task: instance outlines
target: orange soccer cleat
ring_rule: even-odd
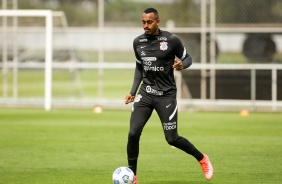
[[[206,179],[208,180],[212,179],[214,172],[214,171],[208,156],[204,154],[204,158],[200,161],[199,162],[201,166],[204,173]]]
[[[135,174],[134,179],[134,183],[132,184],[138,184],[137,176]]]

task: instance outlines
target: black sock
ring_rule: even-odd
[[[137,175],[137,159],[128,159],[128,166],[134,173],[134,175]]]
[[[194,149],[194,150],[192,154],[191,155],[195,157],[198,161],[201,161],[202,160],[204,156],[200,151],[195,148]]]

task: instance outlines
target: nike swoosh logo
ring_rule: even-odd
[[[147,46],[141,46],[141,49],[145,48]]]
[[[167,107],[166,108],[170,107],[172,105],[170,104],[165,106]]]

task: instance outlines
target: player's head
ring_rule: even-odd
[[[145,34],[152,35],[154,35],[158,33],[158,28],[160,21],[159,17],[158,12],[156,9],[152,8],[148,8],[143,12],[142,17],[143,28],[145,32]]]

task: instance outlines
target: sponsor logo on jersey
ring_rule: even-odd
[[[168,49],[168,43],[163,41],[161,42],[160,43],[160,50],[163,50],[164,51]]]
[[[158,40],[161,40],[166,41],[168,39],[165,37],[158,37]]]
[[[164,71],[164,67],[160,66],[161,67],[157,66],[150,66],[154,63],[152,62],[157,60],[157,58],[155,57],[143,57],[141,58],[143,61],[143,65],[144,65],[143,67],[145,71]]]
[[[158,59],[155,57],[142,57],[141,59],[144,61],[156,61]]]
[[[145,51],[141,51],[141,56],[145,56],[146,55]]]
[[[150,86],[146,86],[146,92],[154,95],[162,96],[163,95],[163,91],[161,91],[154,89]]]
[[[176,127],[176,122],[171,122],[165,123],[164,121],[163,126],[164,130],[171,130],[176,129],[177,125]]]
[[[164,71],[164,67],[152,66],[144,66],[144,70],[147,71]]]
[[[147,39],[140,39],[139,42],[147,42]]]

